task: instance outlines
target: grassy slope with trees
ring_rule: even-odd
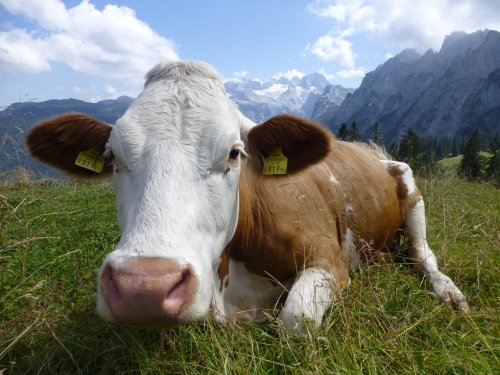
[[[410,128],[402,137],[399,143],[392,143],[389,149],[394,159],[408,163],[416,173],[426,175],[435,174],[441,166],[446,169],[453,168],[458,175],[473,181],[492,181],[498,185],[500,184],[500,140],[497,132],[491,139],[484,139],[477,128],[468,138],[462,134],[458,134],[452,138],[419,138],[415,131]],[[350,127],[345,123],[341,124],[337,133],[337,138],[346,141],[365,141],[358,130],[357,123],[353,122]],[[379,145],[384,145],[383,132],[377,122],[371,129],[369,141]]]
[[[193,324],[172,331],[135,329],[106,323],[95,314],[96,273],[105,254],[113,249],[120,236],[116,223],[113,189],[109,185],[70,184],[47,187],[36,183],[0,186],[0,373],[98,373],[261,374],[427,374],[431,373],[484,374],[499,373],[499,333],[500,193],[492,184],[478,184],[445,175],[418,180],[427,202],[428,238],[438,257],[442,268],[468,296],[472,311],[468,314],[458,313],[443,305],[424,288],[425,280],[419,279],[404,261],[388,261],[365,268],[353,275],[352,286],[330,310],[320,330],[307,337],[286,336],[279,328],[276,321],[260,324],[239,324],[236,328],[222,327],[210,321]]]

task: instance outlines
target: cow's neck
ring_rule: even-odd
[[[242,165],[242,169],[239,186],[239,215],[237,227],[234,235],[228,246],[229,253],[233,257],[240,258],[245,257],[246,250],[254,248],[257,246],[255,237],[256,231],[260,230],[263,226],[263,208],[258,197],[253,190],[252,182],[255,178],[252,174],[251,167],[246,165]]]
[[[233,260],[243,262],[249,271],[266,276],[270,275],[281,282],[293,277],[296,271],[296,262],[301,260],[290,261],[291,243],[287,242],[285,233],[279,228],[280,220],[272,211],[273,203],[273,198],[270,194],[270,185],[268,179],[276,178],[260,175],[248,165],[242,165],[242,169],[239,187],[239,219],[235,234],[224,252]]]

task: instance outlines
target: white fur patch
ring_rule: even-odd
[[[335,176],[332,174],[330,174],[329,179],[330,182],[334,184],[338,185],[339,183]]]
[[[360,261],[355,243],[355,239],[353,233],[348,227],[344,236],[342,244],[342,248],[344,256],[346,262],[351,268],[358,269],[362,266],[362,262]]]
[[[199,319],[207,314],[212,300],[213,267],[225,246],[233,236],[237,224],[238,212],[238,190],[240,171],[239,160],[233,161],[228,171],[227,164],[230,151],[233,146],[243,147],[244,130],[252,126],[251,122],[244,118],[227,96],[222,82],[218,74],[206,64],[193,62],[177,62],[170,64],[160,64],[148,73],[146,87],[112,129],[106,151],[115,155],[115,181],[119,221],[122,235],[116,249],[108,255],[101,269],[105,267],[106,262],[112,265],[120,259],[137,255],[170,258],[181,264],[189,265],[198,281],[191,305],[180,315],[186,321]],[[98,311],[104,315],[102,304],[98,304]]]
[[[405,163],[389,160],[380,160],[384,165],[386,169],[393,168],[395,167],[399,169],[401,173],[401,177],[402,182],[407,186],[408,196],[410,196],[414,193],[416,189],[416,185],[414,180],[413,173],[409,165]]]
[[[299,274],[290,291],[280,316],[284,326],[288,331],[292,331],[303,334],[307,333],[307,321],[311,321],[317,329],[321,323],[323,316],[327,309],[331,306],[333,298],[332,285],[335,281],[332,275],[323,269],[312,267],[304,270]]]
[[[410,242],[410,256],[415,260],[416,268],[429,278],[430,286],[431,291],[448,304],[454,305],[457,309],[465,311],[469,309],[465,296],[448,276],[439,271],[436,257],[426,241],[425,205],[423,200],[420,200],[408,213],[404,227]]]
[[[280,296],[288,288],[288,284],[282,285],[272,282],[271,278],[254,274],[248,271],[244,263],[235,261],[231,259],[229,262],[229,270],[227,282],[223,284],[222,292],[215,290],[216,296],[214,300],[214,312],[216,320],[222,320],[226,319],[251,321],[258,322],[267,320],[269,314],[275,309]]]

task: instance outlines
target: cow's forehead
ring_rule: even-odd
[[[217,72],[207,64],[199,62],[178,62],[167,64],[159,64],[148,73],[144,90],[132,104],[127,112],[117,122],[110,141],[113,148],[120,150],[124,158],[132,161],[136,160],[149,149],[154,147],[160,142],[177,142],[196,153],[203,159],[214,159],[233,142],[239,139],[240,122],[242,118],[233,102],[228,99],[221,79]]]
[[[192,80],[192,77],[200,77],[200,78],[213,80],[222,83],[221,77],[215,69],[205,62],[197,61],[181,61],[177,62],[164,62],[157,65],[147,73],[146,77],[145,88],[154,81],[167,79],[180,80]]]

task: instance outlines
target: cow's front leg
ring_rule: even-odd
[[[405,230],[410,242],[409,256],[414,259],[417,269],[429,278],[429,282],[431,291],[442,299],[447,304],[451,305],[458,310],[467,311],[469,307],[465,296],[448,276],[439,271],[436,257],[426,241],[425,205],[423,200],[419,200],[414,207],[410,209],[404,225]]]
[[[288,288],[288,282],[280,283],[276,283],[274,279],[270,277],[256,274],[249,271],[244,263],[230,259],[228,264],[229,266],[227,272],[222,279],[217,271],[214,275],[214,295],[212,304],[212,308],[215,320],[220,323],[233,323],[238,320],[257,322],[265,321],[275,311],[277,304],[281,296]]]
[[[313,267],[302,270],[291,287],[283,309],[280,315],[281,319],[286,330],[303,334],[307,334],[307,325],[309,321],[315,328],[320,326],[325,312],[331,306],[334,296],[335,280],[331,273],[323,269]]]

